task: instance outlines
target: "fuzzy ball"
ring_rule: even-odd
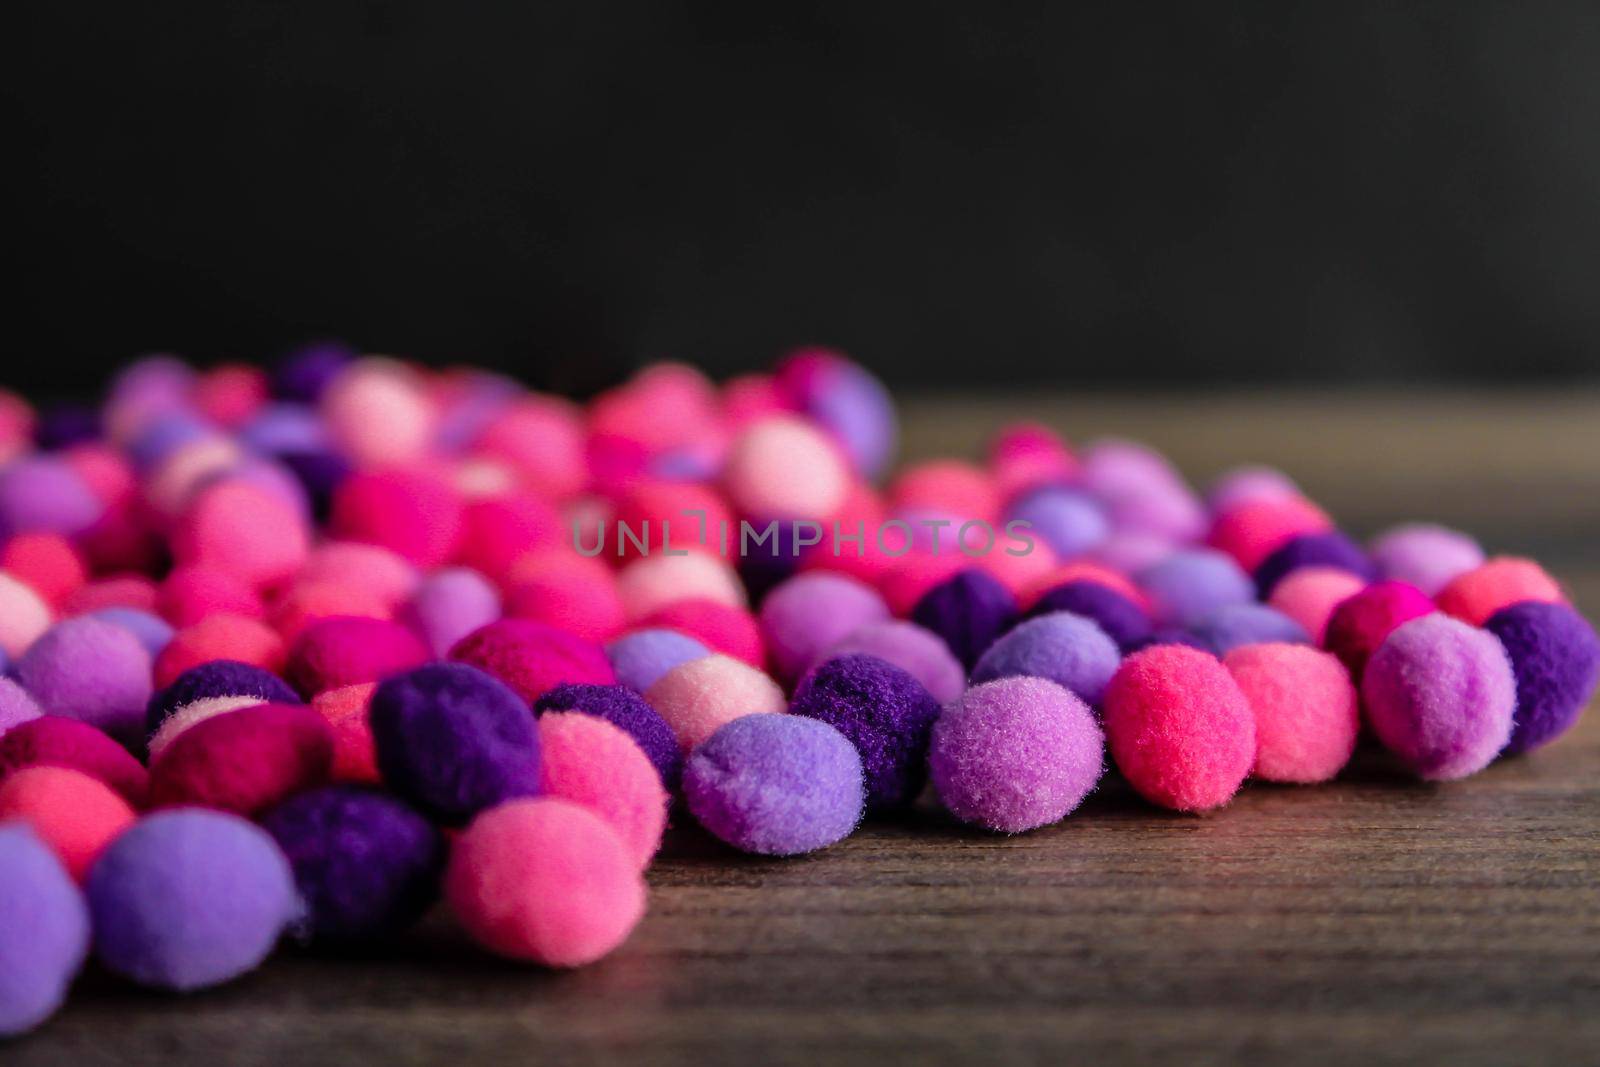
[[[333,745],[328,723],[316,712],[302,704],[263,704],[231,710],[200,721],[178,735],[152,762],[150,773],[150,806],[195,805],[252,816],[300,791],[327,782],[332,765]]]
[[[1116,528],[1160,535],[1178,543],[1197,540],[1205,531],[1205,512],[1201,503],[1169,461],[1151,448],[1127,441],[1103,440],[1094,442],[1082,455],[1082,482],[1105,506]]]
[[[456,826],[482,810],[512,798],[539,793],[539,745],[533,717],[519,695],[487,673],[465,664],[432,664],[383,681],[372,696],[369,714],[378,763],[386,783],[432,816]]]
[[[550,499],[562,499],[580,491],[588,479],[589,473],[581,412],[567,400],[545,396],[525,395],[506,407],[484,430],[476,445],[483,453],[512,465],[521,481],[534,491]]]
[[[553,627],[525,620],[502,619],[479,629],[462,640],[450,652],[451,659],[480,669],[504,682],[523,700],[530,703],[555,687],[564,683],[613,684],[617,679],[600,646]]]
[[[371,941],[393,935],[412,925],[437,898],[447,850],[442,835],[426,819],[396,798],[372,789],[353,786],[329,786],[293,796],[264,814],[260,824],[276,841],[290,865],[304,911],[295,924],[304,937],[315,942],[340,943]]]
[[[91,924],[83,896],[54,853],[24,824],[0,824],[0,955],[0,1037],[13,1037],[37,1027],[59,1009],[90,948]]]
[[[382,467],[411,462],[424,454],[433,441],[438,415],[416,376],[407,368],[391,360],[371,357],[351,362],[334,374],[325,384],[318,398],[322,416],[341,451],[362,467]]]
[[[324,691],[312,698],[311,707],[328,722],[333,737],[334,753],[331,777],[334,782],[377,785],[381,779],[377,766],[375,748],[368,712],[371,698],[377,683],[364,683]]]
[[[1036,423],[1021,422],[1004,426],[991,440],[987,454],[989,467],[1003,495],[1009,498],[1034,487],[1047,484],[1063,484],[1076,480],[1079,472],[1079,464],[1069,447],[1053,429]]]
[[[912,675],[888,662],[867,655],[853,654],[830,658],[806,676],[795,695],[790,712],[820,720],[839,730],[856,748],[861,758],[868,809],[877,811],[910,804],[924,785],[930,732],[941,708],[938,702]]]
[[[1065,611],[1032,617],[997,640],[979,659],[972,672],[972,680],[975,684],[1013,676],[1041,677],[1060,684],[1094,707],[1102,701],[1105,688],[1121,660],[1121,653],[1115,642],[1092,620]]]
[[[259,619],[264,613],[263,601],[256,590],[249,582],[230,571],[207,565],[189,565],[176,568],[158,586],[157,608],[161,616],[175,627],[194,625],[215,612]]]
[[[643,916],[647,889],[632,856],[616,832],[599,816],[577,804],[553,797],[512,801],[482,813],[454,842],[444,882],[445,896],[463,927],[476,941],[500,955],[554,967],[575,967],[596,961],[621,945]]]
[[[1369,546],[1371,556],[1384,577],[1410,583],[1429,596],[1435,596],[1454,578],[1481,565],[1485,559],[1484,552],[1476,540],[1463,533],[1439,525],[1415,523],[1395,527],[1374,539]]]
[[[707,647],[695,638],[671,629],[649,628],[634,631],[611,642],[605,650],[620,684],[641,693],[647,690],[665,673],[680,664],[709,654]]]
[[[766,855],[796,855],[827,847],[852,833],[864,812],[863,766],[856,748],[838,729],[818,719],[796,715],[754,715],[729,722],[693,751],[684,768],[684,794],[689,810],[707,831],[740,851]]]
[[[63,607],[63,614],[68,616],[92,613],[107,607],[126,607],[152,611],[157,608],[158,592],[155,582],[141,574],[120,574],[89,582],[74,593]]]
[[[1288,475],[1274,468],[1262,466],[1244,466],[1227,471],[1213,482],[1207,493],[1206,502],[1213,513],[1223,512],[1250,501],[1302,497],[1300,489]]]
[[[913,551],[899,557],[890,559],[874,577],[880,592],[894,615],[901,617],[909,616],[918,602],[931,590],[971,565],[971,561],[959,553],[934,554],[926,551]]]
[[[142,732],[145,707],[151,696],[151,656],[129,631],[103,620],[80,616],[56,624],[32,645],[16,666],[17,677],[46,713],[80,719],[122,740],[137,740]]]
[[[747,715],[785,712],[786,703],[782,689],[768,676],[745,663],[724,655],[716,654],[681,664],[664,675],[645,693],[645,698],[673,730],[682,751],[688,752],[726,723]]]
[[[1154,804],[1181,811],[1199,811],[1221,806],[1231,799],[1255,764],[1257,748],[1255,720],[1248,698],[1222,663],[1206,653],[1178,645],[1164,645],[1143,650],[1126,659],[1108,686],[1104,708],[1104,723],[1110,750],[1118,768],[1140,794]]]
[[[460,534],[456,547],[456,561],[497,581],[504,580],[516,562],[531,551],[551,548],[563,543],[563,530],[560,512],[546,501],[529,493],[472,501],[463,509]]]
[[[672,602],[688,599],[706,599],[734,608],[746,608],[745,592],[735,569],[724,560],[702,553],[691,553],[683,556],[656,555],[635,560],[624,567],[617,575],[617,591],[620,596],[628,619],[634,621],[645,619]]]
[[[982,468],[962,460],[942,459],[922,462],[901,471],[890,486],[889,496],[893,510],[897,512],[917,511],[938,513],[949,517],[987,521],[993,524],[998,518],[1001,504],[998,489]]]
[[[437,571],[422,581],[413,597],[400,611],[398,618],[420,636],[434,657],[442,657],[464,637],[499,618],[501,611],[500,597],[493,586],[477,571],[463,567]]]
[[[312,551],[298,579],[302,583],[332,583],[361,588],[377,599],[392,606],[397,606],[411,597],[415,592],[421,579],[417,567],[398,553],[381,545],[334,541],[322,544]]]
[[[1033,616],[1065,612],[1091,619],[1124,650],[1135,647],[1152,633],[1152,620],[1143,608],[1123,594],[1097,581],[1080,578],[1050,589],[1037,599],[1029,613]]]
[[[1353,755],[1360,727],[1359,697],[1344,666],[1333,655],[1302,645],[1260,644],[1241,647],[1227,654],[1223,662],[1249,701],[1256,722],[1256,756],[1252,775],[1268,781],[1309,784],[1333,779]]]
[[[85,584],[87,577],[83,556],[64,535],[49,533],[27,533],[12,536],[0,550],[0,569],[29,585],[49,604],[60,605]]]
[[[1510,658],[1516,681],[1516,707],[1514,728],[1505,752],[1518,753],[1535,749],[1556,739],[1577,722],[1594,691],[1600,672],[1600,641],[1590,623],[1567,605],[1527,600],[1502,609],[1490,617],[1484,628],[1500,640]]]
[[[78,771],[60,767],[36,766],[17,770],[0,782],[0,823],[13,819],[25,821],[56,854],[73,878],[81,882],[104,847],[136,820],[133,810],[124,798],[101,781]]]
[[[1282,580],[1297,570],[1310,567],[1339,569],[1360,578],[1364,585],[1377,577],[1377,567],[1362,548],[1340,531],[1329,531],[1299,535],[1291,538],[1265,558],[1253,573],[1261,599],[1267,599]]]
[[[1226,606],[1217,610],[1192,629],[1192,634],[1218,657],[1238,647],[1262,643],[1311,643],[1311,638],[1303,626],[1285,614],[1269,606],[1252,603]]]
[[[164,719],[160,726],[149,738],[147,745],[149,759],[154,760],[179,736],[191,727],[216,716],[246,707],[252,707],[266,702],[254,696],[219,696],[206,698],[180,706]]]
[[[633,559],[642,554],[639,545],[642,541],[646,554],[686,550],[718,553],[723,527],[735,536],[737,529],[735,517],[722,497],[714,489],[697,483],[646,481],[633,487],[618,500],[613,518],[617,531],[616,552],[624,559]],[[631,532],[628,538],[621,533],[624,528]]]
[[[742,515],[761,520],[791,518],[820,519],[832,514],[846,499],[851,481],[849,469],[837,446],[823,433],[800,417],[777,415],[756,421],[741,431],[730,446],[723,472],[723,486],[734,508]]]
[[[1436,600],[1441,611],[1479,627],[1502,608],[1524,601],[1566,603],[1566,598],[1559,584],[1537,563],[1532,560],[1512,557],[1495,557],[1450,581],[1437,595]]]
[[[1327,514],[1313,503],[1300,497],[1249,500],[1217,515],[1213,521],[1207,539],[1208,544],[1228,553],[1246,570],[1253,573],[1270,555],[1296,536],[1332,530],[1332,523]]]
[[[218,614],[209,616],[194,625],[180,629],[154,660],[154,685],[165,687],[192,668],[217,660],[234,660],[275,673],[283,668],[286,657],[284,643],[277,633],[258,620],[232,615]]]
[[[1353,678],[1359,682],[1368,660],[1388,635],[1401,624],[1434,612],[1436,608],[1432,600],[1418,588],[1408,583],[1392,579],[1377,582],[1341,601],[1330,615],[1323,637],[1323,645],[1341,660]]]
[[[389,620],[395,615],[392,606],[369,589],[356,585],[318,580],[294,583],[273,605],[270,623],[291,646],[309,626],[325,619],[337,617],[353,617]]]
[[[425,663],[431,658],[428,650],[411,630],[396,622],[356,617],[334,617],[314,622],[303,631],[290,652],[287,665],[287,679],[306,697],[326,690],[379,680]]]
[[[941,637],[962,665],[970,668],[997,637],[1011,627],[1018,619],[1017,599],[994,578],[981,570],[967,568],[928,591],[916,604],[911,613],[912,621]]]
[[[329,527],[332,535],[345,540],[380,545],[423,568],[435,568],[453,559],[463,523],[462,501],[454,488],[447,483],[419,470],[360,471],[345,479],[334,492]]]
[[[702,598],[675,601],[665,605],[640,621],[641,625],[649,629],[674,631],[691,636],[711,651],[731,656],[759,669],[765,668],[767,652],[760,625],[755,616],[745,610]]]
[[[86,889],[95,933],[95,955],[108,968],[140,985],[187,992],[221,984],[248,973],[263,962],[298,909],[291,869],[270,835],[242,818],[219,812],[189,809],[148,815],[110,844],[92,869]]]
[[[526,557],[512,568],[506,597],[505,614],[557,627],[590,641],[606,641],[620,633],[626,624],[628,615],[617,581],[608,567],[598,559],[583,557],[562,548]]]
[[[655,765],[628,733],[602,718],[580,712],[550,712],[539,717],[541,795],[575,802],[598,814],[615,830],[640,870],[646,868],[658,849],[666,826],[669,798]]]
[[[654,767],[663,785],[669,789],[676,789],[681,772],[682,754],[675,734],[666,721],[638,692],[621,685],[566,684],[555,688],[541,696],[533,705],[534,715],[541,716],[548,712],[578,712],[602,719],[626,733],[640,748]]]
[[[1494,635],[1439,612],[1408,621],[1392,631],[1368,661],[1360,688],[1367,719],[1380,741],[1422,779],[1443,781],[1463,778],[1487,766],[1506,745],[1512,735],[1516,698],[1516,678],[1507,652]]]
[[[1174,552],[1137,574],[1138,585],[1147,597],[1154,620],[1161,624],[1185,627],[1197,624],[1218,608],[1232,604],[1247,603],[1255,600],[1255,588],[1250,578],[1231,556],[1214,549],[1196,548]]]
[[[1269,606],[1292,619],[1304,629],[1314,643],[1321,644],[1334,611],[1347,599],[1361,592],[1367,586],[1364,579],[1342,568],[1317,565],[1298,568],[1278,582],[1267,602]]]
[[[961,821],[1005,833],[1018,833],[1057,822],[1076,809],[1100,779],[1104,763],[1104,740],[1090,708],[1069,691],[1043,678],[1010,677],[977,685],[945,710],[932,730],[929,764],[932,781],[944,806]]]
[[[1046,485],[1028,491],[1009,506],[1006,517],[1008,522],[1026,521],[1034,534],[1062,558],[1071,558],[1093,550],[1109,536],[1111,527],[1105,512],[1093,497],[1079,490],[1053,485]]]
[[[171,640],[175,632],[173,627],[153,613],[130,607],[107,607],[91,612],[92,616],[121,627],[134,635],[154,660]]]
[[[849,576],[820,571],[803,573],[775,587],[762,604],[758,618],[777,677],[788,684],[794,682],[825,650],[864,625],[889,619],[889,611],[881,596],[869,586]]]
[[[803,349],[787,357],[777,370],[774,386],[779,393],[828,432],[839,443],[857,471],[866,477],[879,476],[892,458],[898,434],[894,404],[884,385],[858,364],[825,349]]]
[[[0,572],[0,651],[13,661],[19,657],[51,626],[52,610],[39,593],[30,586],[7,573]]]
[[[856,654],[877,658],[904,670],[919,682],[941,706],[959,697],[966,687],[966,673],[943,640],[931,632],[913,623],[896,620],[888,620],[861,627],[827,650],[819,657],[819,661]]]
[[[180,565],[205,567],[234,576],[249,587],[258,589],[279,584],[293,575],[305,561],[309,548],[309,535],[304,518],[294,508],[267,491],[239,480],[223,479],[200,491],[189,503],[173,530],[173,555]]]
[[[146,732],[153,735],[176,709],[208,698],[245,696],[254,697],[261,703],[296,703],[298,698],[294,690],[274,673],[247,663],[223,659],[206,662],[184,672],[152,697],[146,710]]]
[[[6,534],[41,532],[71,536],[84,532],[101,516],[104,506],[70,464],[56,456],[47,454],[15,459],[0,468],[0,531]]]
[[[306,344],[285,355],[273,372],[272,381],[274,394],[288,399],[310,403],[316,401],[325,389],[355,357],[355,353],[342,342],[328,340]]]
[[[10,729],[23,723],[39,718],[43,713],[41,708],[29,693],[10,678],[0,675],[0,737]]]
[[[78,720],[54,716],[43,716],[17,725],[0,735],[0,780],[22,768],[40,766],[63,767],[79,771],[105,783],[117,792],[133,807],[143,807],[148,795],[148,773],[143,765],[103,732]]]

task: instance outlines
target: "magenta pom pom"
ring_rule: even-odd
[[[522,620],[504,619],[485,626],[464,638],[451,650],[450,659],[476,667],[501,680],[529,704],[558,685],[572,683],[608,685],[616,682],[615,673],[599,646],[561,630],[538,623]]]
[[[301,633],[290,653],[287,664],[287,678],[302,695],[308,697],[329,689],[380,680],[426,662],[431,658],[429,651],[411,630],[397,623],[375,619],[351,617],[333,617],[313,623]]]
[[[1437,610],[1432,600],[1415,586],[1396,580],[1384,580],[1373,584],[1345,599],[1336,606],[1328,620],[1323,641],[1326,648],[1340,658],[1353,678],[1359,681],[1369,658],[1393,630],[1404,623]]]

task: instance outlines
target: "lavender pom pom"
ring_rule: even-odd
[[[1092,620],[1065,611],[1032,618],[1019,625],[1000,639],[981,657],[973,671],[972,681],[976,684],[1005,677],[1026,676],[1045,678],[1066,688],[1091,705],[1099,705],[1111,677],[1122,659],[1116,643]]]
[[[59,1008],[88,951],[90,936],[89,915],[80,892],[57,857],[25,824],[0,825],[0,1037],[17,1035],[38,1026]]]

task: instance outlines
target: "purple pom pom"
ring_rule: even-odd
[[[888,619],[889,611],[878,591],[854,578],[821,570],[799,574],[774,588],[760,606],[759,619],[768,652],[779,681],[792,684],[827,649],[863,625]]]
[[[1266,557],[1255,571],[1255,583],[1261,599],[1266,600],[1281,580],[1296,570],[1313,566],[1338,568],[1371,582],[1379,576],[1377,567],[1362,548],[1345,535],[1334,530],[1294,537]]]
[[[152,697],[147,707],[145,724],[148,735],[153,735],[176,709],[202,699],[223,696],[257,696],[265,703],[303,703],[300,697],[285,681],[265,669],[233,660],[214,660],[189,669]]]
[[[31,645],[16,666],[17,677],[46,713],[83,720],[126,743],[139,741],[146,705],[151,696],[151,656],[130,631],[104,620],[83,616],[60,621]]]
[[[677,631],[665,629],[646,629],[630,633],[611,642],[606,648],[606,652],[620,683],[639,693],[645,692],[663,675],[680,664],[709,655],[709,650],[700,642]]]
[[[173,627],[156,615],[136,608],[113,606],[89,613],[90,617],[101,619],[121,627],[134,635],[153,659],[170,642],[174,633]]]
[[[428,813],[449,824],[462,824],[481,810],[516,797],[538,795],[540,770],[538,736],[528,706],[505,684],[479,669],[458,662],[427,665],[383,681],[374,692],[369,711],[378,765],[385,782]]]
[[[920,791],[925,780],[925,764],[930,732],[939,714],[939,704],[917,680],[901,668],[868,655],[847,655],[827,660],[802,680],[789,710],[794,714],[818,719],[838,729],[858,749],[865,778],[866,804],[873,811],[911,803]]]
[[[941,637],[964,667],[970,668],[989,645],[1016,622],[1018,610],[1015,598],[997,579],[982,570],[967,568],[926,592],[912,610],[912,620]]]
[[[15,459],[0,468],[0,536],[31,532],[46,532],[73,536],[83,532],[99,519],[104,509],[103,505],[72,467],[63,460],[49,454]]]
[[[1045,678],[1066,688],[1091,705],[1100,704],[1106,687],[1121,661],[1121,653],[1115,642],[1092,620],[1065,611],[1035,617],[1022,623],[994,643],[978,661],[971,677],[975,684],[1006,677],[1025,676]]]
[[[1484,627],[1499,639],[1509,655],[1515,676],[1517,700],[1513,732],[1505,753],[1520,753],[1543,746],[1570,729],[1578,720],[1594,691],[1600,671],[1600,641],[1590,623],[1565,604],[1528,601],[1505,607],[1489,619]]]
[[[41,1024],[59,1008],[88,951],[90,938],[89,914],[79,890],[54,853],[23,823],[0,825],[0,1038],[21,1034]]]
[[[1064,611],[1091,619],[1125,651],[1137,645],[1151,634],[1152,624],[1145,610],[1124,595],[1096,581],[1079,579],[1053,588],[1043,594],[1030,610],[1030,616],[1036,616]]]
[[[1252,644],[1274,643],[1307,644],[1313,643],[1310,636],[1300,624],[1288,616],[1266,605],[1251,603],[1225,606],[1215,611],[1193,629],[1194,636],[1202,642],[1204,647],[1220,657],[1235,648]]]
[[[532,707],[536,717],[551,711],[575,711],[606,720],[626,733],[636,742],[655,768],[668,792],[676,789],[681,776],[682,752],[675,734],[664,718],[638,693],[622,685],[572,683],[559,686],[542,695]]]
[[[326,387],[355,356],[354,350],[340,341],[324,340],[307,344],[287,354],[273,374],[274,394],[285,399],[310,403],[315,402]]]
[[[966,687],[966,673],[943,640],[923,627],[901,620],[889,620],[859,628],[823,654],[823,659],[852,654],[873,656],[903,669],[923,685],[938,703],[944,704],[959,697]]]
[[[1179,627],[1195,626],[1217,609],[1226,605],[1253,602],[1256,598],[1255,587],[1250,578],[1231,556],[1214,549],[1198,548],[1177,551],[1138,574],[1138,585],[1150,600],[1153,615],[1158,622]]]
[[[1102,507],[1093,497],[1079,490],[1053,485],[1044,485],[1025,493],[1008,508],[1007,521],[1024,521],[1030,524],[1032,531],[1062,559],[1070,559],[1091,551],[1105,541],[1112,529]]]

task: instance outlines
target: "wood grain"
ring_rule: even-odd
[[[1250,786],[1230,808],[1201,818],[1149,809],[1113,780],[1060,826],[1011,839],[972,834],[929,809],[869,827],[834,850],[793,861],[738,858],[689,827],[679,826],[653,871],[650,916],[622,951],[593,968],[565,975],[526,970],[483,958],[437,916],[406,942],[365,958],[323,958],[286,950],[258,974],[223,990],[178,1001],[137,992],[99,973],[86,976],[67,1011],[36,1035],[0,1049],[6,1065],[339,1063],[369,1057],[393,1064],[959,1062],[1583,1064],[1600,1057],[1600,719],[1595,713],[1560,744],[1453,785],[1423,786],[1395,773],[1378,752],[1365,752],[1339,782],[1315,789]],[[1594,397],[1427,400],[1367,397],[1026,401],[1027,411],[1083,436],[1120,427],[1171,448],[1196,477],[1233,462],[1276,457],[1360,532],[1398,518],[1485,519],[1497,548],[1543,553],[1589,608],[1600,605],[1598,404]],[[1011,405],[933,402],[911,409],[907,437],[921,453],[971,447]]]

